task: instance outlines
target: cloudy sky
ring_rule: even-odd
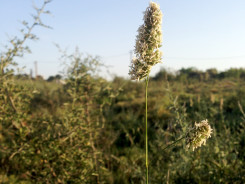
[[[100,56],[103,63],[110,66],[110,74],[128,77],[128,67],[130,63],[130,51],[134,49],[136,35],[138,27],[142,24],[143,12],[149,4],[148,0],[74,0],[53,0],[46,8],[51,11],[52,15],[43,15],[42,21],[52,27],[52,29],[47,29],[38,27],[33,31],[39,38],[37,42],[28,41],[27,43],[32,50],[32,54],[27,54],[22,58],[16,59],[20,66],[26,66],[26,72],[34,68],[34,61],[38,61],[38,72],[46,78],[51,75],[54,75],[63,69],[59,59],[61,55],[54,44],[59,44],[61,48],[67,49],[71,54],[77,46],[81,52]],[[163,45],[161,49],[164,53],[163,62],[153,69],[152,74],[158,71],[160,67],[164,67],[177,70],[183,67],[195,67],[202,70],[209,68],[216,68],[221,71],[233,67],[245,67],[245,0],[157,0],[164,15],[162,28],[163,32]],[[19,30],[22,28],[21,21],[25,20],[31,23],[32,19],[30,15],[34,13],[33,2],[37,5],[41,5],[42,0],[0,0],[0,50],[8,43],[9,38],[19,34]],[[104,72],[102,75],[108,75]]]

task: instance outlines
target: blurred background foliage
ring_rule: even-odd
[[[56,80],[29,79],[14,75],[8,76],[1,80],[1,105],[0,112],[1,130],[0,139],[1,143],[0,154],[0,182],[5,183],[128,183],[144,183],[144,164],[145,160],[144,139],[144,83],[131,81],[117,76],[111,82],[101,78],[89,66],[98,67],[99,61],[95,57],[78,54],[77,50],[69,60],[70,65],[65,76]],[[164,69],[150,79],[149,88],[149,141],[150,179],[151,183],[243,183],[245,179],[245,116],[243,108],[245,104],[245,82],[241,74],[245,71],[244,69],[233,69],[223,72],[218,72],[214,75],[210,75],[210,70],[203,72],[191,68],[181,70],[173,74]],[[184,131],[196,121],[200,121],[207,118],[214,130],[212,138],[207,141],[207,145],[198,149],[194,152],[185,148],[185,141],[180,142],[174,147],[164,150],[166,146],[183,135]],[[238,79],[236,73],[241,73]],[[209,76],[205,78],[200,76]]]
[[[10,41],[10,45],[0,55],[0,179],[0,183],[83,183],[94,184],[113,183],[122,184],[133,183],[137,184],[144,183],[145,171],[144,103],[144,82],[134,82],[117,76],[110,82],[98,76],[98,71],[103,65],[98,57],[83,54],[78,49],[70,54],[62,51],[60,60],[66,64],[62,75],[51,76],[48,80],[44,80],[40,77],[34,79],[24,74],[17,74],[14,58],[22,55],[30,50],[25,45],[25,40],[37,38],[30,33],[35,26],[45,26],[38,17],[45,12],[44,7],[50,1],[45,1],[43,8],[37,10],[37,14],[32,25],[24,24],[23,38],[15,38]],[[194,68],[185,68],[173,73],[163,68],[154,76],[150,78],[148,97],[149,139],[149,157],[150,165],[149,169],[150,183],[245,183],[245,115],[244,111],[245,103],[245,69],[232,69],[222,72],[212,69],[201,71]],[[198,149],[193,152],[185,148],[185,141],[179,142],[175,147],[164,148],[182,136],[189,126],[193,125],[195,121],[199,121],[208,119],[213,129],[212,138],[207,141],[207,145]]]

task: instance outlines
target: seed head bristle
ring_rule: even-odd
[[[138,34],[136,38],[136,43],[134,52],[136,56],[137,57],[132,59],[129,74],[130,75],[132,80],[140,80],[145,78],[150,73],[151,67],[155,65],[156,64],[161,62],[162,54],[162,52],[158,49],[161,47],[162,39],[162,32],[161,28],[162,18],[162,13],[159,5],[151,1],[149,6],[144,13],[144,24],[139,27],[138,30]]]
[[[206,144],[206,140],[210,137],[211,137],[212,130],[210,125],[208,123],[208,119],[204,120],[199,123],[195,123],[194,127],[189,131],[186,137],[186,140],[187,148],[192,148],[193,152],[196,148],[201,147],[201,146]]]

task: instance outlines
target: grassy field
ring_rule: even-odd
[[[3,86],[1,93],[1,132],[0,136],[1,144],[0,152],[1,168],[0,181],[4,183],[144,183],[145,178],[144,123],[144,83],[131,81],[117,77],[112,81],[107,81],[85,72],[82,77],[78,77],[73,73],[65,80],[66,84],[53,81],[49,82],[42,80],[18,79],[14,76],[8,85]],[[245,115],[242,108],[245,107],[245,82],[243,78],[229,77],[219,78],[219,73],[211,78],[202,81],[199,77],[182,77],[183,72],[174,76],[163,70],[150,79],[148,102],[149,140],[149,175],[151,183],[243,183],[245,179],[244,145],[245,141],[244,122]],[[207,118],[213,130],[212,137],[207,141],[207,145],[193,151],[187,148],[184,140],[172,147],[163,149],[168,145],[183,135],[185,131],[195,123]],[[206,73],[191,69],[201,75]],[[159,77],[163,72],[165,77]]]

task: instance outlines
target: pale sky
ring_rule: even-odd
[[[53,0],[46,8],[51,11],[52,16],[44,15],[42,21],[52,27],[53,29],[38,28],[33,31],[39,38],[37,42],[28,41],[27,44],[32,49],[32,54],[26,54],[22,59],[16,59],[20,66],[26,66],[26,72],[34,68],[34,61],[38,61],[38,72],[46,78],[51,75],[55,75],[62,70],[61,63],[59,60],[60,54],[54,43],[59,44],[63,49],[67,48],[70,53],[74,51],[75,47],[79,47],[80,51],[82,52],[100,56],[103,63],[110,66],[110,73],[122,76],[127,77],[130,63],[130,56],[129,52],[134,49],[136,35],[138,27],[143,23],[143,12],[149,4],[149,0],[59,0]],[[163,45],[161,49],[164,53],[163,62],[154,67],[151,74],[155,74],[161,67],[169,68],[177,70],[183,67],[195,67],[202,70],[209,68],[216,68],[221,71],[233,67],[245,67],[245,0],[157,0],[164,15],[162,27],[163,35]],[[34,13],[32,6],[33,0],[0,0],[0,48],[8,43],[8,37],[12,37],[16,35],[20,35],[18,30],[22,29],[21,21],[25,20],[29,22],[32,20],[30,14]],[[36,5],[41,4],[42,0],[35,0]]]

